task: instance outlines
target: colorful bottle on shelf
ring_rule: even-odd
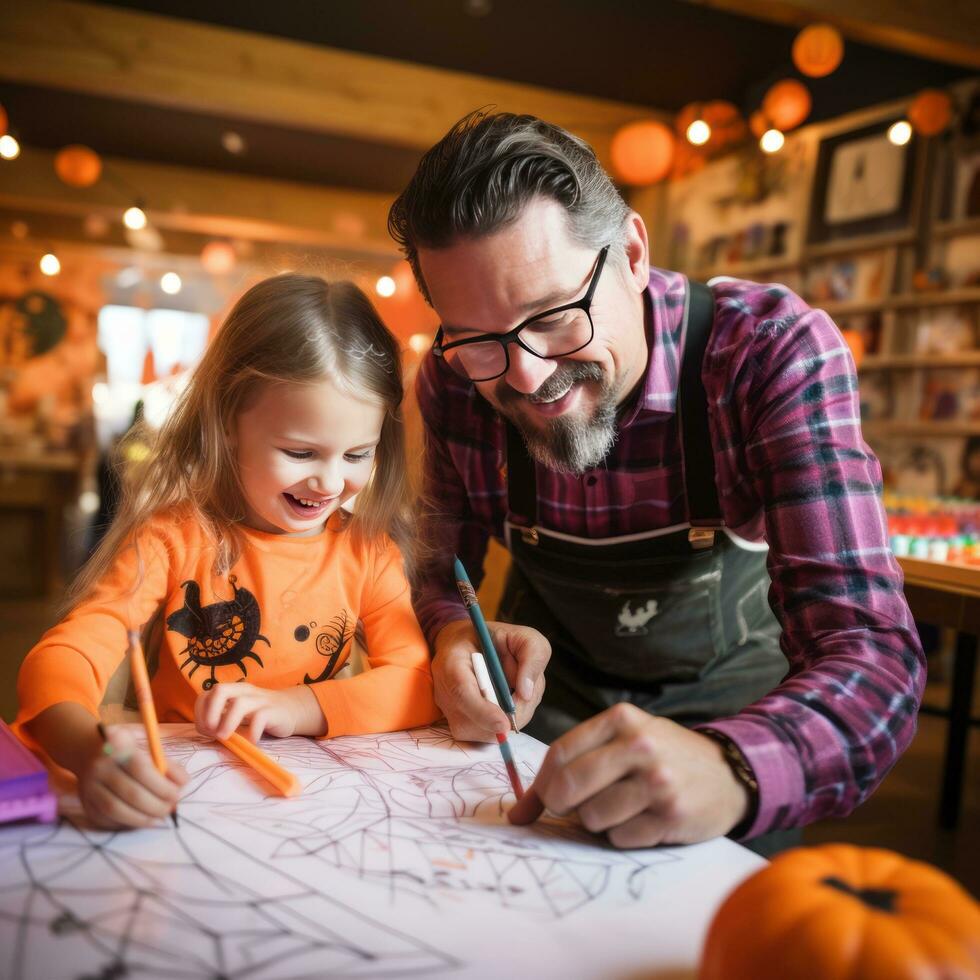
[[[896,556],[943,562],[955,562],[980,565],[980,505],[977,501],[954,498],[931,498],[886,492],[883,499],[886,507],[890,547]]]

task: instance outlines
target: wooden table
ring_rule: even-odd
[[[980,624],[980,567],[956,563],[942,563],[900,556],[898,560],[905,574],[905,593],[914,617],[918,620],[955,629],[957,633],[949,703],[946,708],[923,704],[920,712],[949,718],[939,813],[940,826],[954,829],[958,823],[970,725],[980,721],[971,717]]]

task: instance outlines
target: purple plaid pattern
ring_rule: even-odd
[[[734,716],[711,723],[739,746],[756,773],[760,788],[759,809],[746,837],[848,813],[872,791],[911,740],[925,677],[924,657],[902,590],[902,574],[888,547],[879,462],[861,438],[856,374],[850,351],[831,320],[784,287],[721,278],[712,283],[717,313],[703,368],[719,494],[727,527],[745,539],[769,542],[770,601],[782,627],[781,645],[790,665],[788,677],[771,693]],[[675,417],[685,278],[676,273],[653,269],[647,294],[650,361],[640,397],[621,422],[619,438],[603,466],[579,476],[561,476],[538,466],[539,521],[543,526],[585,538],[606,538],[686,523],[682,450]],[[430,642],[445,624],[466,616],[453,587],[449,556],[458,552],[477,586],[489,534],[502,540],[506,512],[505,437],[501,421],[473,388],[430,355],[419,372],[416,391],[425,425],[427,491],[437,511],[430,530],[440,555],[416,593],[416,609]]]

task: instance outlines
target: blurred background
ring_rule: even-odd
[[[643,4],[618,0],[370,0],[348,5],[310,0],[81,3],[68,0],[7,0],[0,12],[0,716],[14,717],[16,667],[54,617],[65,586],[110,518],[121,460],[115,446],[137,416],[158,425],[235,298],[256,279],[290,268],[356,280],[403,343],[410,374],[431,343],[436,323],[386,231],[387,210],[425,152],[459,117],[479,107],[533,113],[587,139],[650,228],[654,262],[704,279],[723,274],[785,283],[835,316],[859,364],[864,435],[884,464],[893,548],[903,561],[930,658],[929,707],[914,745],[874,798],[849,819],[810,827],[806,838],[888,846],[939,865],[980,891],[980,754],[973,711],[980,585],[980,4],[856,0],[664,0]],[[498,548],[489,557],[483,603],[494,608],[507,559]]]

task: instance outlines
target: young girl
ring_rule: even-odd
[[[400,405],[403,394],[397,345],[362,292],[352,284],[289,273],[258,283],[241,298],[214,339],[141,470],[132,475],[115,522],[72,590],[73,609],[29,654],[20,670],[17,729],[26,742],[78,776],[80,798],[90,818],[103,827],[149,825],[173,810],[185,773],[175,764],[164,778],[121,728],[110,731],[108,752],[97,730],[100,701],[113,674],[124,660],[128,629],[142,628],[149,651],[154,698],[161,721],[195,721],[202,734],[223,737],[245,723],[249,737],[304,735],[320,737],[399,730],[436,719],[427,648],[411,606],[402,557],[411,566],[413,553]],[[356,632],[372,669],[351,678],[331,679],[347,660]]]

